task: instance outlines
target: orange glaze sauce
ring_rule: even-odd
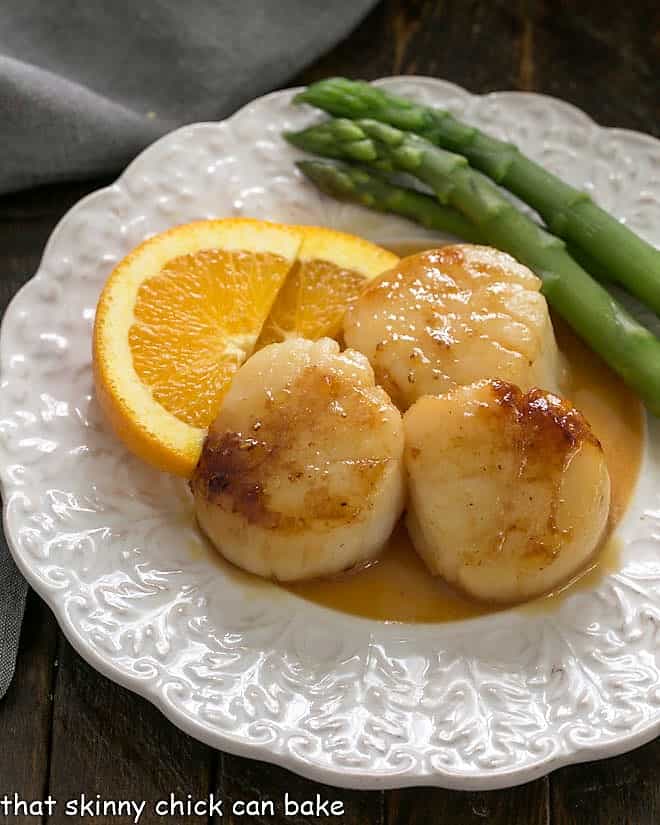
[[[499,606],[478,603],[449,588],[441,579],[431,576],[413,549],[403,524],[399,525],[381,556],[365,567],[329,579],[304,582],[285,586],[289,591],[316,603],[348,613],[379,620],[398,622],[444,622],[475,617],[503,609]],[[558,343],[569,364],[569,374],[566,395],[585,415],[604,448],[612,483],[610,526],[610,534],[623,515],[635,486],[643,450],[643,416],[641,404],[624,383],[559,320],[553,317]],[[590,566],[581,574],[554,593],[530,603],[531,608],[549,609],[574,588],[592,588],[602,576],[619,568],[618,545],[615,537],[609,537]],[[412,254],[421,248],[395,249],[400,254]]]

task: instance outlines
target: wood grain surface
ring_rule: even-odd
[[[17,793],[24,799],[42,799],[50,793],[61,801],[85,793],[89,797],[146,799],[150,804],[139,822],[243,822],[299,825],[322,821],[308,815],[283,817],[280,803],[285,792],[297,800],[321,797],[344,802],[344,816],[331,818],[346,825],[482,825],[596,825],[656,825],[660,820],[660,743],[656,741],[628,755],[596,763],[566,768],[538,781],[511,790],[483,793],[465,793],[428,789],[411,789],[383,793],[347,791],[318,785],[272,766],[214,752],[174,728],[148,703],[105,679],[84,663],[63,639],[49,610],[35,595],[30,593],[15,680],[0,708],[0,795]],[[532,90],[558,96],[579,106],[600,123],[660,134],[660,6],[656,0],[574,0],[445,0],[388,0],[379,4],[351,36],[294,81],[300,83],[335,73],[367,78],[402,73],[438,76],[480,93],[498,89]],[[106,184],[105,180],[50,187],[0,198],[0,308],[3,312],[13,293],[35,272],[46,239],[63,213],[84,194]],[[161,818],[153,813],[153,803],[171,794],[205,799],[211,792],[229,799],[277,800],[277,814],[208,816]],[[60,812],[42,822],[125,823],[130,817],[71,818]],[[0,811],[0,824],[38,822],[34,817],[5,818]]]

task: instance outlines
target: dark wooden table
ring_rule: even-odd
[[[194,741],[169,724],[153,706],[100,676],[79,658],[63,638],[49,610],[32,592],[29,597],[15,682],[0,707],[0,795],[17,792],[23,799],[40,799],[49,793],[60,800],[81,795],[154,800],[174,794],[202,798],[212,789],[229,799],[280,799],[285,790],[301,800],[317,794],[346,803],[342,823],[477,825],[593,824],[646,825],[660,822],[660,739],[626,756],[563,770],[517,789],[484,793],[464,793],[426,789],[385,792],[353,792],[319,786],[277,768],[216,752]],[[300,82],[338,73],[369,78],[398,73],[428,74],[451,80],[475,92],[509,89],[534,90],[561,97],[579,106],[602,124],[660,133],[660,25],[658,0],[508,0],[387,0],[378,6],[351,37],[302,74]],[[36,268],[46,239],[63,213],[81,196],[107,182],[95,180],[81,184],[50,187],[0,199],[0,310]],[[225,817],[227,822],[309,823],[310,817]],[[78,822],[59,811],[48,823]],[[146,812],[140,821],[144,825],[166,821]],[[39,822],[34,818],[5,819],[0,812],[0,823]],[[130,822],[126,818],[85,820],[85,822]],[[166,820],[203,823],[202,818]]]

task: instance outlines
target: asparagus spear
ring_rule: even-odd
[[[483,243],[483,239],[476,227],[459,212],[451,207],[442,206],[431,196],[410,188],[391,183],[384,174],[376,172],[363,165],[341,163],[337,161],[305,160],[295,164],[323,193],[337,199],[353,202],[377,211],[394,214],[407,218],[429,229],[453,235],[460,239],[475,243]],[[599,266],[593,261],[570,247],[569,252],[585,270],[591,273],[591,268]]]
[[[536,272],[542,281],[542,289],[548,301],[584,340],[643,398],[654,413],[660,415],[660,341],[636,320],[601,286],[592,279],[569,255],[563,242],[546,231],[514,206],[489,179],[469,166],[465,158],[445,151],[418,136],[372,120],[353,121],[338,119],[287,136],[288,140],[302,149],[331,157],[361,161],[384,171],[403,171],[415,176],[431,188],[442,205],[454,207],[473,223],[477,233],[484,242],[509,252]]]
[[[420,105],[365,83],[339,78],[331,78],[314,83],[296,97],[296,101],[309,103],[339,117],[376,119],[401,129],[417,133],[436,145],[465,156],[472,165],[522,199],[541,215],[551,232],[565,240],[583,256],[594,261],[595,271],[620,284],[660,315],[660,252],[594,203],[587,194],[572,187],[521,153],[514,145],[499,140],[461,122],[446,111]]]
[[[430,229],[447,233],[468,241],[478,242],[482,239],[476,228],[461,213],[450,207],[440,205],[432,196],[388,182],[386,178],[362,167],[319,160],[306,160],[296,163],[297,167],[323,192],[335,198],[360,204],[378,211],[395,214],[408,218]]]

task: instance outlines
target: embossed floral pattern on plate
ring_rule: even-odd
[[[473,789],[505,786],[531,779],[565,763],[618,753],[650,739],[660,731],[660,434],[657,422],[649,421],[642,479],[619,534],[623,546],[621,570],[545,613],[512,611],[448,626],[387,625],[333,613],[268,585],[250,586],[237,580],[204,549],[193,525],[186,485],[149,469],[124,451],[104,425],[94,399],[90,366],[90,334],[97,296],[112,265],[144,238],[172,225],[198,218],[242,214],[346,228],[380,241],[410,241],[430,235],[409,224],[325,199],[300,178],[292,164],[297,153],[280,139],[281,129],[304,126],[317,116],[311,109],[292,107],[288,90],[254,101],[226,122],[191,125],[165,137],[137,158],[115,184],[84,199],[64,217],[48,243],[39,271],[14,299],[3,322],[1,343],[0,460],[7,537],[21,570],[54,611],[70,642],[99,671],[153,701],[174,724],[215,747],[281,764],[304,775],[333,784],[369,788],[424,784]],[[541,96],[509,92],[477,97],[443,81],[410,77],[382,80],[388,87],[435,105],[446,106],[468,120],[507,138],[573,183],[591,189],[598,200],[652,241],[660,243],[660,143],[641,134],[600,128],[572,106]]]

